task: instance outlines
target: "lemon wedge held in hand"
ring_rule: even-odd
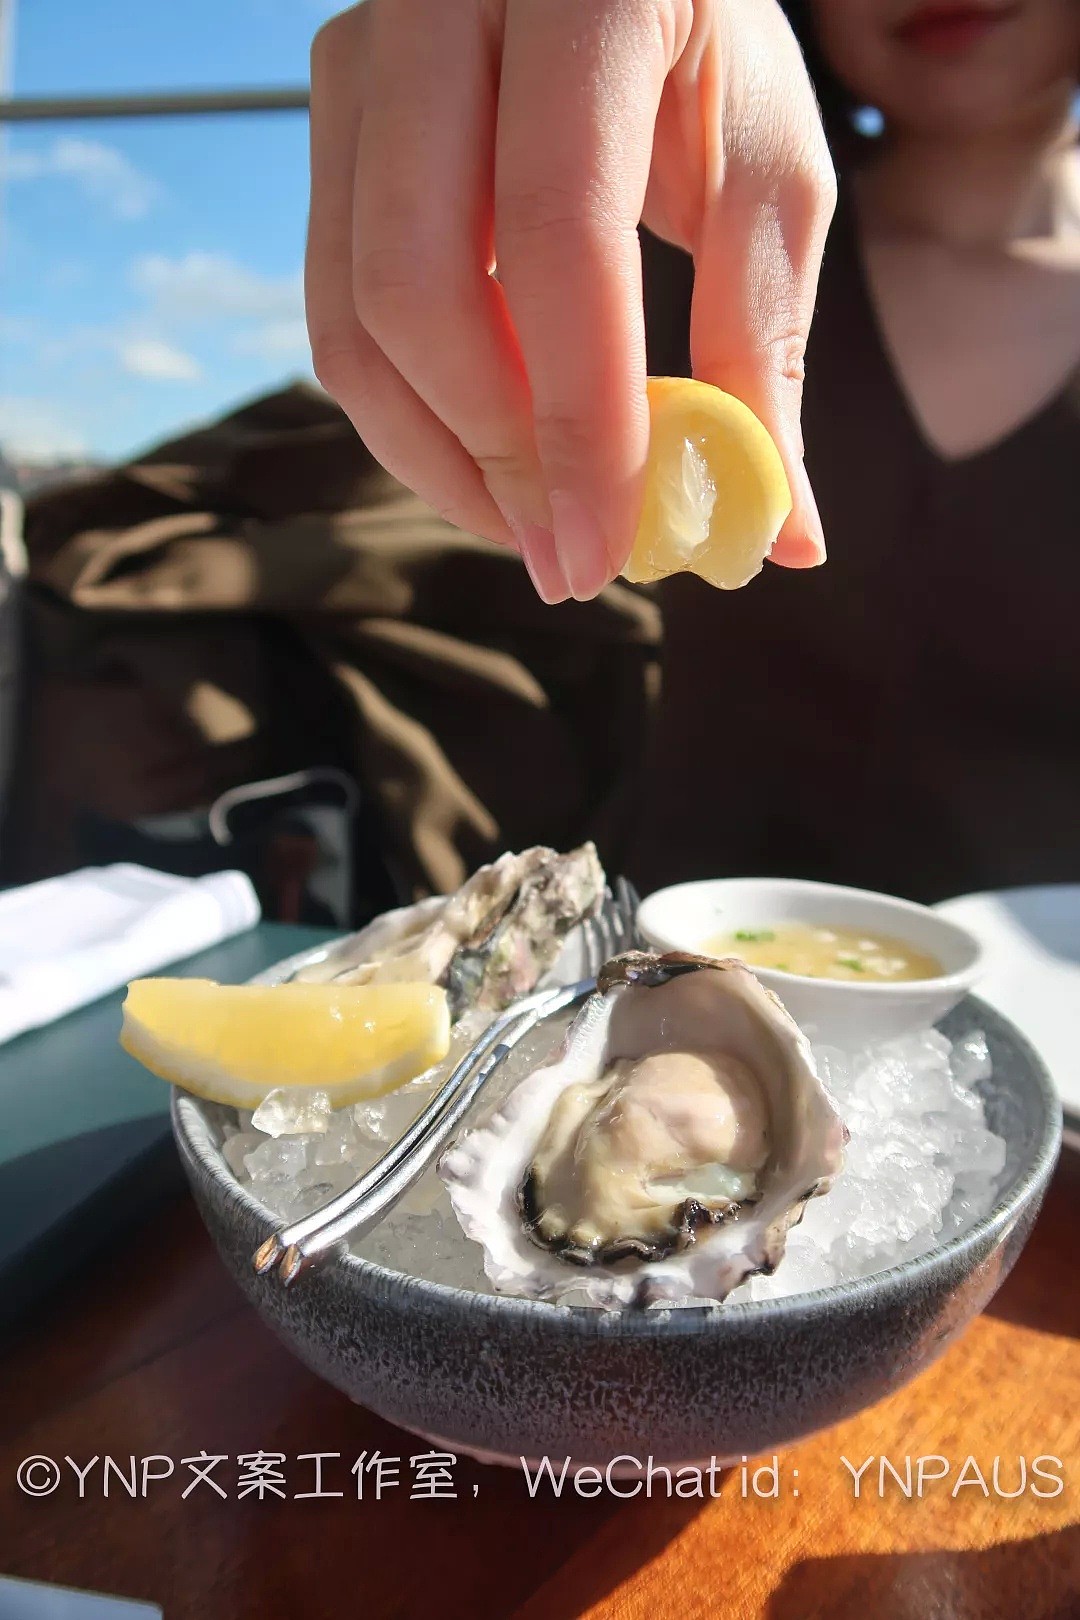
[[[759,572],[793,504],[778,450],[767,430],[745,404],[711,385],[678,377],[648,379],[651,431],[642,516],[624,577],[634,583],[649,583],[680,571],[690,571],[722,590],[743,586]]]
[[[275,1088],[311,1086],[327,1093],[335,1107],[378,1096],[408,1082],[447,1055],[451,1025],[445,990],[422,982],[369,985],[301,984],[224,986],[206,980],[153,978],[130,983],[124,1004],[121,1046],[154,1073],[203,1099],[252,1110]]]

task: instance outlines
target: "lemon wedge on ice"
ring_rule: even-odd
[[[642,516],[624,576],[633,583],[649,583],[680,571],[691,571],[718,588],[731,589],[744,585],[758,573],[793,504],[779,453],[768,431],[746,405],[712,385],[681,378],[649,378],[648,385],[651,431]]]
[[[445,990],[422,982],[368,985],[308,984],[224,986],[206,980],[153,978],[128,985],[120,1044],[152,1072],[206,1100],[253,1110],[274,1088],[311,1086],[327,1093],[335,1107],[378,1096],[411,1080],[447,1055],[451,1024]]]

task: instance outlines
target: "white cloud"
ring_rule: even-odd
[[[0,444],[9,457],[18,460],[78,459],[86,454],[86,438],[67,421],[50,401],[0,394]]]
[[[233,342],[232,347],[235,353],[254,356],[271,362],[302,361],[310,366],[310,348],[306,324],[302,316],[293,319],[270,321],[250,329],[239,332]]]
[[[0,311],[0,363],[20,373],[8,380],[9,395],[0,394],[0,444],[15,459],[42,460],[77,456],[102,446],[110,388],[122,402],[137,400],[146,413],[147,431],[164,431],[169,384],[186,386],[192,411],[218,408],[225,377],[231,391],[249,391],[260,378],[310,372],[310,354],[303,315],[302,274],[268,275],[223,252],[193,251],[173,256],[152,253],[129,262],[126,307],[114,320],[97,323],[69,320],[53,324]]]
[[[202,368],[192,356],[164,340],[153,338],[137,338],[120,344],[119,353],[122,367],[128,374],[148,379],[168,381],[196,381],[202,374]]]
[[[148,301],[154,314],[164,320],[204,321],[225,317],[284,323],[302,319],[303,305],[302,276],[299,270],[293,275],[278,278],[262,276],[225,254],[192,251],[174,260],[163,255],[145,255],[135,260],[130,275],[132,286]]]
[[[117,218],[131,220],[143,218],[148,212],[161,192],[157,182],[137,168],[120,150],[98,141],[77,137],[57,137],[49,146],[9,148],[4,161],[5,178],[15,181],[54,179],[71,180],[89,199],[102,205]]]
[[[129,272],[129,282],[143,304],[138,318],[145,336],[164,340],[217,329],[232,354],[253,357],[269,365],[310,365],[310,353],[303,310],[302,272],[281,276],[265,276],[226,254],[193,250],[176,258],[154,253],[136,258]]]

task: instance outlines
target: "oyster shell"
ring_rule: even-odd
[[[469,1008],[497,1011],[532,989],[557,960],[567,934],[594,910],[604,890],[605,876],[592,843],[563,855],[542,845],[507,855],[481,868],[453,895],[434,897],[386,914],[340,945],[323,960],[297,975],[307,981],[339,980],[346,983],[409,981],[445,984],[454,1018]]]
[[[738,960],[630,953],[607,964],[597,986],[551,1059],[520,1082],[486,1123],[467,1133],[444,1153],[439,1169],[464,1233],[484,1246],[486,1272],[498,1290],[549,1299],[579,1281],[593,1303],[613,1306],[691,1297],[721,1300],[749,1274],[776,1269],[789,1228],[841,1168],[846,1131],[816,1073],[808,1042],[777,998]]]

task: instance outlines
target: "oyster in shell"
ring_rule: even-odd
[[[593,1303],[614,1306],[690,1297],[721,1300],[747,1276],[776,1269],[788,1234],[810,1197],[825,1191],[840,1168],[847,1133],[817,1075],[808,1041],[778,1000],[737,960],[631,953],[611,961],[552,1059],[520,1081],[488,1121],[445,1151],[439,1168],[462,1229],[484,1247],[486,1272],[498,1290],[549,1299],[579,1280]]]
[[[455,894],[431,898],[385,914],[297,976],[303,980],[363,983],[412,981],[443,984],[448,990],[453,1018],[470,1008],[495,1012],[531,990],[556,963],[568,933],[595,909],[604,891],[605,876],[592,843],[564,855],[542,846],[507,854],[478,870]]]

